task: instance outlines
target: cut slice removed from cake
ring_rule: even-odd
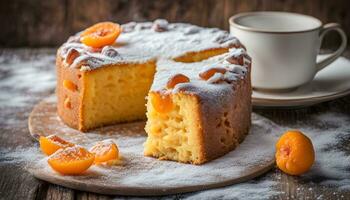
[[[57,66],[58,82],[57,87],[58,93],[58,113],[63,118],[67,124],[82,131],[85,131],[94,128],[117,123],[145,119],[145,114],[146,110],[145,105],[146,102],[145,97],[152,83],[155,70],[155,61],[150,61],[143,63],[128,63],[112,64],[93,70],[82,70],[85,66],[74,68],[65,67],[63,63],[59,63]],[[72,90],[67,87],[67,83],[71,83],[76,89]]]

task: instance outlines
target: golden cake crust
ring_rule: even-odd
[[[203,141],[204,146],[203,159],[198,162],[193,164],[199,164],[210,161],[223,155],[233,150],[242,142],[249,131],[251,123],[251,94],[250,73],[250,69],[249,72],[245,79],[240,79],[237,84],[233,86],[233,90],[236,91],[235,95],[235,99],[233,100],[231,106],[221,115],[228,116],[224,119],[221,119],[217,121],[212,118],[209,119],[205,117],[205,115],[201,113],[200,115],[202,119]],[[237,140],[228,145],[224,145],[221,139],[225,137],[226,131],[232,131],[233,136]],[[225,124],[230,123],[231,130],[227,129],[225,131]],[[204,108],[200,112],[205,112]]]
[[[63,121],[69,126],[78,130],[82,130],[79,125],[81,118],[81,108],[83,104],[80,94],[84,89],[83,84],[81,78],[84,72],[80,72],[78,68],[70,68],[65,66],[63,58],[58,55],[56,59],[56,70],[57,78],[56,95],[58,99],[57,104],[57,110],[58,114]],[[71,91],[64,88],[63,83],[64,80],[69,80],[73,82],[73,83],[77,85],[77,91]],[[65,104],[65,102],[68,97],[70,102],[71,106],[69,109]]]

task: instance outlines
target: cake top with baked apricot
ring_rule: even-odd
[[[161,59],[157,61],[157,71],[150,91],[158,93],[176,93],[180,92],[191,93],[204,97],[205,96],[211,96],[216,97],[225,96],[220,94],[233,89],[233,86],[241,79],[246,79],[249,74],[251,59],[243,48],[232,48],[228,52],[199,62],[189,63],[176,62],[168,59]]]
[[[152,22],[144,22],[140,23],[132,22],[120,26],[111,22],[105,22],[99,23],[69,38],[67,42],[63,44],[59,50],[59,54],[66,62],[70,67],[76,67],[82,70],[93,70],[103,66],[112,64],[137,63],[142,63],[151,60],[157,60],[163,58],[186,62],[196,61],[210,57],[225,52],[229,48],[238,48],[242,46],[238,40],[227,32],[216,28],[205,28],[189,24],[181,23],[169,23],[165,20],[159,19]],[[185,57],[196,57],[196,53],[203,54],[195,60],[189,60]]]
[[[166,113],[172,110],[172,99],[177,99],[185,96],[197,99],[199,105],[199,112],[204,116],[209,115],[213,118],[218,119],[228,110],[233,109],[233,101],[239,101],[243,98],[250,100],[251,92],[250,78],[251,60],[243,48],[232,48],[229,52],[216,56],[210,58],[199,62],[189,63],[176,62],[168,59],[159,59],[156,64],[157,68],[149,94],[150,101],[154,109],[159,113]],[[207,122],[212,124],[214,128],[217,122]]]

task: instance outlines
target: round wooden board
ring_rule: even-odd
[[[79,190],[104,194],[142,196],[164,195],[196,191],[230,185],[246,181],[262,174],[271,169],[274,165],[274,144],[277,139],[280,128],[275,124],[269,120],[258,115],[253,114],[251,131],[242,144],[235,150],[222,157],[208,163],[199,166],[168,161],[161,161],[154,158],[144,157],[142,152],[146,134],[144,131],[144,122],[138,122],[114,125],[98,129],[88,133],[82,133],[67,126],[61,121],[56,112],[56,99],[54,95],[45,99],[35,106],[29,118],[29,129],[32,136],[37,139],[40,136],[46,136],[52,134],[57,134],[70,141],[88,148],[92,146],[95,142],[105,139],[111,139],[115,140],[119,147],[122,157],[121,163],[113,167],[103,166],[92,166],[85,174],[78,176],[64,176],[57,173],[49,167],[44,156],[35,159],[27,165],[28,171],[38,178],[55,184]]]

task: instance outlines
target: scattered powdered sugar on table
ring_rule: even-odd
[[[316,152],[316,161],[310,172],[302,176],[303,179],[310,181],[317,182],[323,185],[327,185],[336,186],[340,189],[350,190],[350,147],[349,143],[350,139],[350,117],[343,114],[332,112],[327,112],[314,117],[313,119],[319,127],[311,127],[301,123],[298,128],[311,138]]]
[[[267,174],[267,175],[256,180],[247,181],[247,182],[230,186],[198,192],[183,195],[184,199],[192,200],[197,199],[205,200],[216,199],[268,199],[281,193],[275,190],[278,185],[278,183],[272,180],[272,174]]]
[[[311,138],[316,152],[316,161],[310,171],[300,177],[300,180],[307,183],[312,183],[309,185],[319,184],[326,187],[332,187],[341,190],[350,190],[350,148],[349,144],[350,138],[350,117],[332,110],[321,114],[310,117],[307,121],[300,121],[292,127],[283,127],[282,130],[293,129],[299,129],[309,137]],[[256,180],[227,187],[227,189],[222,188],[193,193],[189,194],[189,199],[236,199],[267,199],[277,194],[275,187],[278,186],[278,182],[269,180],[269,174]],[[305,190],[313,191],[312,187],[307,188],[297,188],[297,193],[304,194]],[[324,199],[322,194],[317,197],[317,199]],[[345,196],[339,196],[339,198],[346,199]],[[337,192],[333,192],[336,199]],[[310,124],[316,124],[316,126],[310,126]]]
[[[32,56],[27,58],[18,58],[14,54],[10,60],[4,60],[5,56],[0,59],[0,69],[5,76],[0,78],[0,107],[24,107],[30,105],[34,102],[38,100],[38,97],[41,98],[40,93],[46,92],[55,88],[56,80],[54,71],[55,61],[55,56],[51,54],[46,55],[44,54],[39,57]]]
[[[13,149],[8,149],[0,148],[0,156],[2,157],[1,162],[3,163],[20,164],[24,164],[32,162],[36,160],[39,160],[44,158],[45,157],[40,151],[38,145],[35,145],[31,147],[17,147]]]

